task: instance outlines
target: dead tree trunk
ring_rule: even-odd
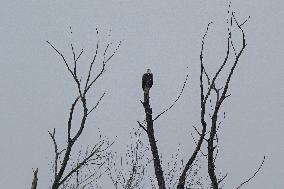
[[[37,175],[38,171],[38,167],[34,172],[33,170],[33,177],[31,189],[36,189],[37,187],[37,183],[38,179]]]
[[[145,110],[147,127],[146,130],[150,145],[153,158],[155,173],[159,188],[160,189],[164,189],[166,188],[165,183],[165,181],[162,168],[157,145],[155,138],[153,124],[152,112],[152,108],[150,107],[149,98],[149,89],[144,91],[144,100],[143,105]]]

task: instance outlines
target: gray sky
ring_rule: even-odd
[[[182,156],[187,158],[194,146],[189,133],[193,131],[191,124],[199,125],[199,56],[202,36],[209,21],[214,22],[209,32],[206,44],[205,61],[211,71],[217,68],[225,54],[225,43],[227,0],[211,0],[195,1],[191,0],[167,1],[128,0],[96,1],[31,1],[2,1],[0,9],[0,55],[1,59],[0,80],[0,112],[1,128],[0,147],[1,151],[0,162],[0,183],[3,188],[9,189],[30,187],[33,167],[39,167],[39,189],[50,185],[51,174],[50,169],[50,162],[53,157],[53,147],[46,131],[57,128],[59,141],[64,142],[65,131],[70,105],[75,96],[75,86],[60,59],[44,41],[50,40],[71,59],[72,55],[69,47],[72,40],[78,49],[83,48],[87,51],[80,64],[85,65],[95,47],[96,38],[95,27],[99,29],[101,42],[124,40],[118,53],[113,59],[104,78],[97,85],[91,98],[94,103],[101,93],[106,90],[107,94],[99,109],[88,122],[88,132],[83,134],[82,144],[93,143],[99,126],[103,133],[111,138],[118,137],[114,150],[121,151],[129,141],[129,132],[137,126],[136,121],[143,119],[143,110],[139,101],[142,97],[141,76],[148,66],[152,69],[155,79],[151,97],[154,114],[171,104],[178,94],[186,73],[185,67],[189,66],[190,79],[182,98],[172,111],[157,121],[156,131],[161,154],[175,153],[177,144],[181,142]],[[263,0],[234,0],[232,4],[238,18],[246,19],[250,14],[251,18],[245,27],[248,46],[243,55],[233,78],[231,90],[232,95],[225,104],[226,118],[220,131],[221,152],[218,167],[220,171],[229,173],[225,188],[233,188],[251,174],[261,161],[264,154],[268,157],[261,172],[246,188],[282,188],[284,184],[284,142],[283,138],[284,128],[284,104],[282,98],[284,94],[283,84],[284,67],[283,62],[284,2],[280,0],[269,1]],[[73,30],[73,36],[69,32],[69,25]]]

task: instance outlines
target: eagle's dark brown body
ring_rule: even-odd
[[[148,90],[152,87],[153,83],[153,74],[151,73],[145,73],[144,75],[143,73],[142,82],[142,88],[144,92],[146,88]]]

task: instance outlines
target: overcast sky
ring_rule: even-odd
[[[156,131],[160,152],[164,154],[174,153],[181,142],[182,158],[188,157],[194,147],[190,134],[193,125],[199,126],[199,56],[202,36],[209,22],[214,21],[208,34],[205,46],[205,63],[212,72],[219,66],[225,54],[225,38],[228,1],[224,0],[181,0],[177,1],[167,0],[136,0],[48,1],[22,0],[6,1],[2,0],[0,10],[0,55],[1,61],[0,78],[0,119],[1,123],[0,142],[0,186],[7,189],[30,188],[33,168],[39,167],[39,188],[48,188],[52,175],[49,165],[53,157],[53,147],[47,131],[56,128],[58,141],[64,142],[69,108],[76,94],[76,87],[60,59],[47,44],[46,40],[53,42],[71,60],[70,42],[74,43],[76,49],[84,48],[86,52],[80,64],[84,68],[94,51],[97,38],[95,28],[100,31],[99,36],[102,43],[123,41],[120,49],[112,60],[104,77],[92,91],[91,102],[95,102],[105,90],[107,94],[100,107],[89,121],[81,143],[86,144],[92,143],[96,137],[98,128],[106,135],[111,138],[118,136],[113,150],[122,151],[129,142],[129,134],[132,129],[137,127],[136,120],[143,120],[143,109],[139,101],[142,97],[141,77],[147,68],[151,68],[154,75],[154,85],[151,91],[151,98],[154,115],[171,104],[178,94],[189,66],[190,79],[182,97],[176,106],[165,116],[156,121]],[[225,103],[224,109],[227,116],[222,125],[219,136],[221,147],[218,164],[218,170],[228,174],[225,188],[233,188],[254,172],[265,154],[267,159],[260,173],[246,188],[280,189],[284,187],[284,141],[283,137],[284,129],[284,87],[283,77],[284,73],[284,37],[284,2],[280,0],[269,1],[265,0],[233,0],[232,7],[240,21],[252,16],[244,27],[246,32],[248,45],[235,72],[230,90],[231,96]],[[74,35],[69,34],[71,25]],[[235,40],[239,40],[237,32]]]

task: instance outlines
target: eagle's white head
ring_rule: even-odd
[[[151,69],[148,68],[147,71],[147,73],[151,73]]]

